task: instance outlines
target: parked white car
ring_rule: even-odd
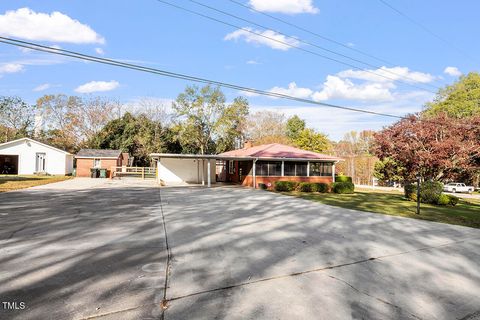
[[[445,185],[444,186],[443,190],[446,192],[453,192],[451,193],[462,192],[471,193],[474,191],[474,187],[472,186],[467,186],[463,183],[449,183]]]

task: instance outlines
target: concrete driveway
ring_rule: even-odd
[[[0,257],[0,297],[2,301],[26,301],[27,309],[6,313],[9,319],[161,319],[161,304],[167,279],[165,319],[474,319],[480,312],[480,230],[342,209],[263,191],[239,188],[161,188],[161,195],[157,187],[125,181],[110,181],[89,187],[87,182],[73,180],[70,190],[47,187],[0,195],[1,242]],[[168,237],[166,241],[162,221],[162,208]],[[172,256],[167,259],[166,242]]]

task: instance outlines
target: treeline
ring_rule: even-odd
[[[239,148],[245,140],[252,140],[257,144],[279,142],[318,152],[333,153],[333,144],[326,135],[306,126],[305,121],[297,116],[286,118],[283,114],[275,112],[262,112],[250,113],[248,101],[242,97],[235,98],[231,103],[227,103],[225,96],[219,88],[207,85],[203,87],[188,86],[170,106],[154,99],[141,99],[135,103],[123,104],[116,100],[102,97],[88,97],[68,96],[63,94],[42,96],[33,106],[18,97],[0,97],[0,141],[5,142],[23,137],[31,137],[58,148],[74,153],[83,148],[98,148],[119,149],[134,156],[136,165],[147,165],[149,161],[149,154],[153,152],[213,154]]]

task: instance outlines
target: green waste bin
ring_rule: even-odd
[[[98,178],[99,176],[99,169],[95,168],[92,168],[90,169],[91,173],[91,178]]]
[[[106,178],[107,176],[107,170],[105,169],[99,169],[99,177],[102,178]]]

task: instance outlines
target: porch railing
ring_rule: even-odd
[[[154,167],[129,167],[123,166],[117,167],[113,166],[112,168],[111,166],[111,178],[125,176],[130,176],[141,177],[142,179],[151,178],[156,178],[157,174],[157,169]]]

